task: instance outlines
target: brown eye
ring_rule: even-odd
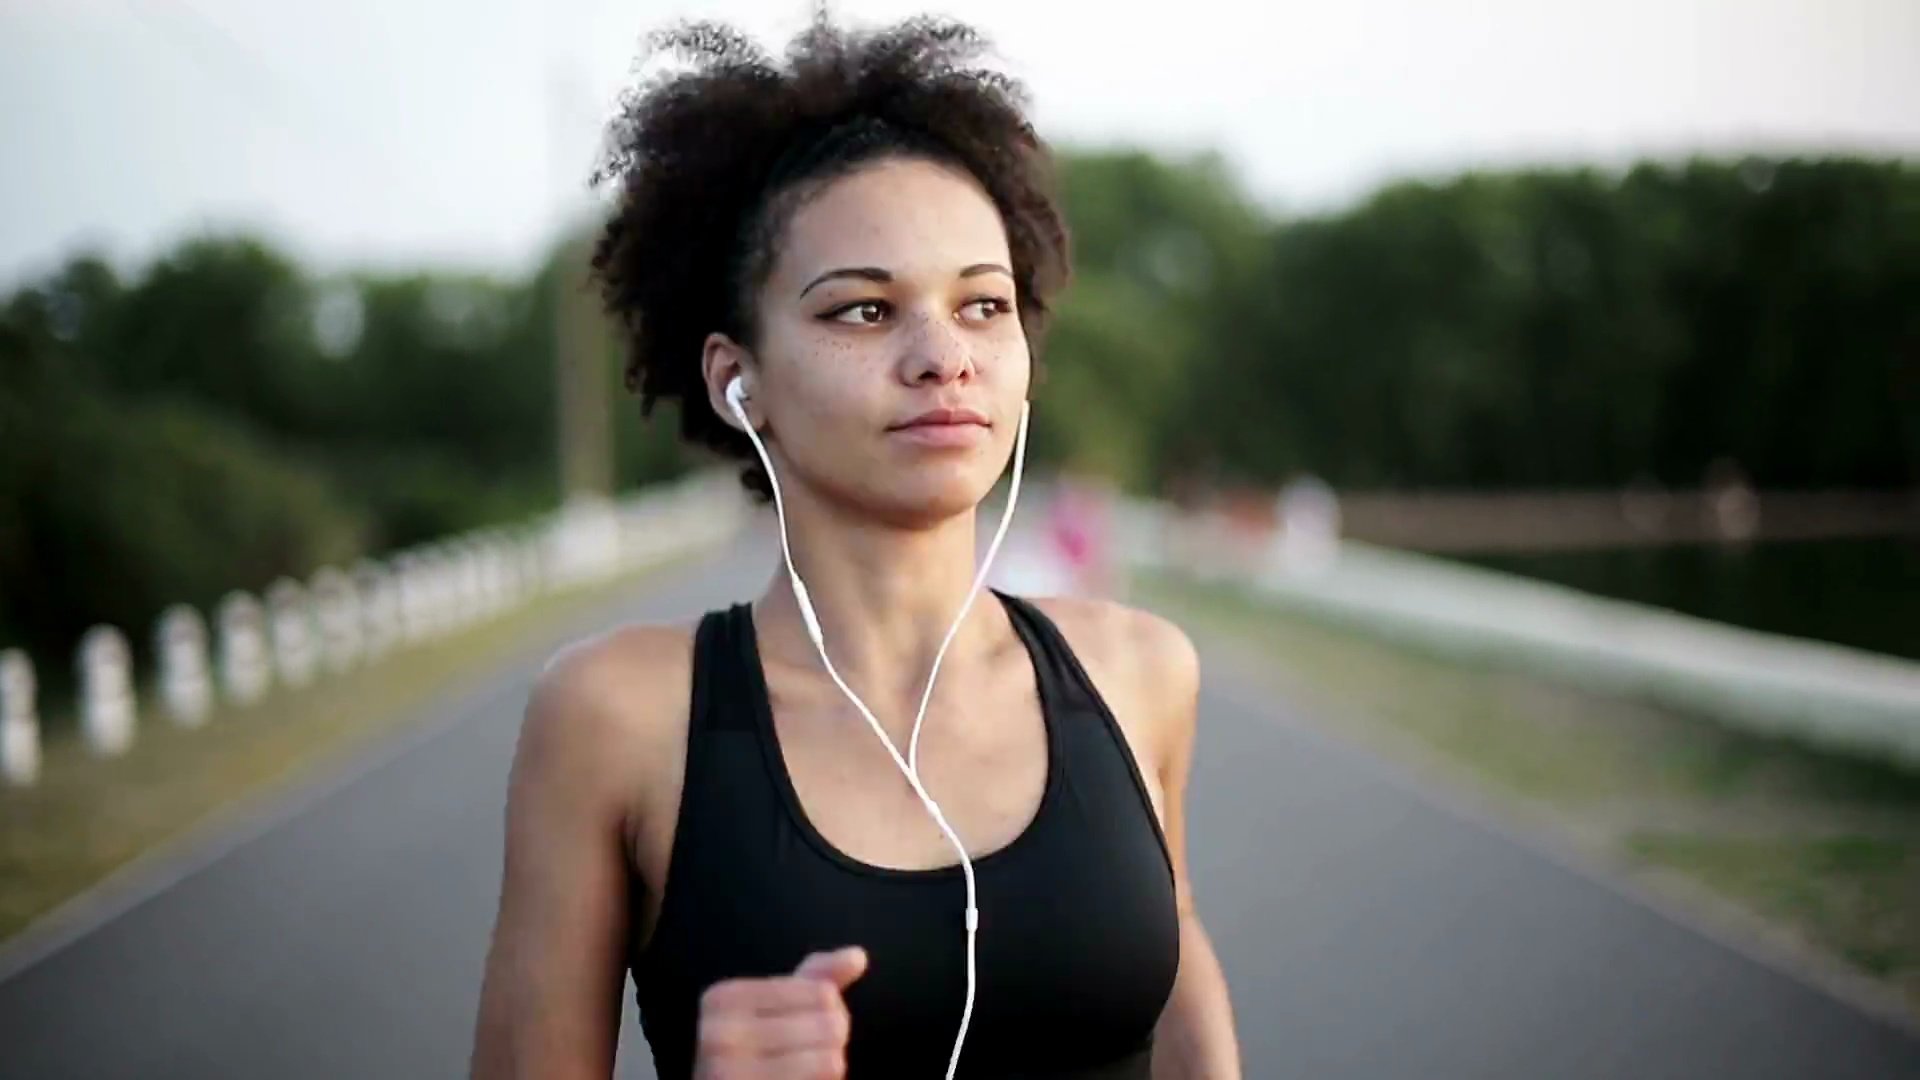
[[[887,306],[883,301],[869,300],[853,303],[834,310],[826,315],[830,320],[857,325],[874,325],[884,320],[887,312]]]
[[[969,317],[969,321],[989,321],[998,316],[1010,313],[1011,305],[1005,300],[995,297],[982,297],[969,302],[962,310]]]

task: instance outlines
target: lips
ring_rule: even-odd
[[[987,443],[990,424],[984,414],[970,409],[954,407],[929,410],[893,427],[890,432],[891,437],[911,446],[931,451],[961,451],[976,448]]]
[[[925,412],[895,426],[893,430],[908,430],[926,428],[977,426],[988,427],[990,423],[985,415],[974,410],[963,408],[940,408]]]

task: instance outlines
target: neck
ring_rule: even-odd
[[[977,514],[971,511],[934,526],[908,529],[837,515],[817,501],[788,492],[786,510],[788,534],[794,565],[807,588],[836,671],[857,689],[887,727],[909,725],[936,655],[973,587],[981,547]],[[764,635],[776,637],[780,657],[818,668],[818,656],[809,638],[782,560],[758,604]],[[942,659],[942,684],[1005,636],[1005,615],[983,585]],[[906,717],[887,716],[904,701],[911,701]]]

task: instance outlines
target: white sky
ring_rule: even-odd
[[[296,5],[273,0],[0,0],[0,287],[46,269],[83,243],[130,264],[200,227],[256,226],[319,266],[433,264],[517,271],[536,255],[568,207],[579,208],[601,130],[645,31],[683,14],[736,21],[776,48],[806,19],[808,0],[630,0],[346,0]],[[1007,67],[1031,85],[1042,132],[1057,141],[1129,142],[1174,150],[1212,146],[1228,154],[1258,195],[1279,210],[1311,211],[1341,204],[1392,175],[1443,173],[1472,164],[1624,160],[1696,152],[1849,150],[1920,157],[1920,0],[1494,0],[1490,2],[1185,0],[1138,5],[1019,0],[839,1],[834,9],[861,22],[926,10],[957,12],[995,38]]]

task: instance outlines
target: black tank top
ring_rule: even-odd
[[[846,993],[852,1024],[847,1067],[852,1080],[940,1080],[945,1074],[965,998],[964,880],[958,864],[916,871],[870,866],[835,848],[810,825],[796,797],[777,740],[748,604],[705,614],[696,633],[684,786],[659,918],[650,942],[630,958],[640,1016],[661,1080],[690,1077],[700,993],[721,978],[789,974],[809,952],[856,944],[868,950],[869,969]],[[1113,717],[1055,625],[1028,602],[996,591],[1034,664],[1047,739],[1048,773],[1037,815],[1012,842],[974,860],[979,903],[976,1002],[957,1073],[965,1078],[1147,1080],[1153,1030],[1169,996],[1177,968],[1179,940],[1171,862],[1137,765]]]

